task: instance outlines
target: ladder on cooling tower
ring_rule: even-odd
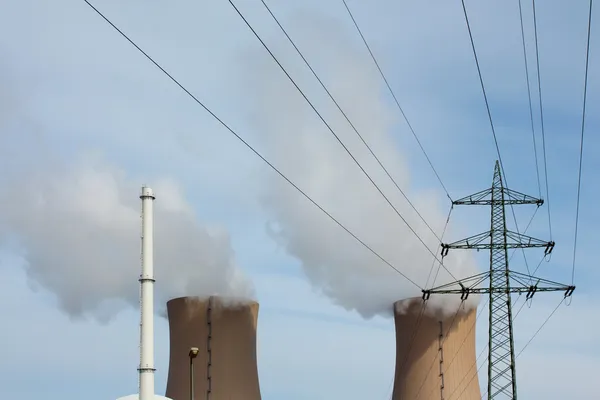
[[[443,352],[443,337],[444,339],[443,330],[443,322],[439,320],[440,330],[438,342],[439,346],[438,348],[439,356],[439,366],[440,388],[440,400],[444,400],[444,376],[443,363],[444,359]]]
[[[207,378],[207,383],[206,400],[210,400],[212,396],[212,378],[211,374],[212,360],[212,348],[211,344],[212,340],[212,318],[213,298],[211,295],[209,298],[207,312]]]

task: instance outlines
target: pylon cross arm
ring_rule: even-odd
[[[465,300],[471,294],[510,293],[526,294],[527,299],[531,299],[536,292],[564,292],[565,297],[571,296],[575,290],[575,286],[563,284],[549,280],[509,270],[508,273],[511,285],[507,287],[499,287],[484,285],[482,284],[489,280],[493,271],[484,272],[458,281],[453,282],[430,289],[422,290],[423,295],[423,299],[427,300],[433,294],[461,294],[461,299]]]
[[[489,188],[454,201],[451,203],[454,205],[482,205],[487,206],[495,204],[513,205],[536,204],[538,207],[544,204],[544,200],[536,198],[508,188],[503,187],[500,189],[496,188],[497,191],[500,190],[502,195],[498,198],[493,198],[494,188]]]
[[[442,251],[441,255],[443,256],[447,255],[449,249],[500,249],[531,248],[536,247],[541,248],[545,248],[545,254],[550,254],[555,246],[555,242],[549,241],[551,242],[545,241],[529,236],[512,231],[506,230],[505,236],[507,240],[499,243],[493,242],[490,239],[493,233],[491,230],[448,244],[441,243]]]

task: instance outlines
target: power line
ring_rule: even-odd
[[[313,75],[317,80],[340,112],[376,161],[401,194],[434,236],[441,242],[441,239],[435,232],[403,191],[384,165],[380,160],[353,123],[351,121],[347,114],[343,110],[330,91],[321,79],[285,29],[264,0],[260,0],[275,22],[307,66]]]
[[[221,119],[168,72],[157,62],[141,48],[111,21],[87,0],[82,0],[89,6],[113,28],[151,62],[159,69],[173,82],[226,129],[231,133],[289,184],[345,231],[387,265],[419,289],[424,289],[403,273],[358,237],[344,225],[340,222],[321,206],[285,175],[259,152],[247,142],[235,131]]]
[[[522,8],[522,0],[519,0],[519,10],[521,33],[523,52],[526,78],[528,98],[529,111],[534,153],[535,159],[537,181],[538,185],[538,191],[540,199],[541,197],[541,183],[540,178],[538,157],[537,150],[537,146],[535,137],[535,133],[533,115],[533,111],[531,95],[528,60],[526,48],[524,28]]]
[[[247,26],[287,77],[327,128],[334,136],[339,143],[377,190],[395,212],[414,235],[434,258],[437,259],[437,255],[431,250],[389,199],[347,147],[308,98],[270,49],[249,22],[235,5],[232,0],[227,0],[231,5]],[[444,266],[447,272],[455,279],[456,279],[450,270],[449,270]]]
[[[542,138],[543,157],[544,165],[545,184],[546,192],[546,199],[548,214],[548,220],[550,239],[552,242],[552,231],[551,216],[550,203],[548,179],[545,133],[544,122],[542,95],[540,70],[539,52],[537,26],[537,18],[535,0],[532,0],[533,10],[534,31],[536,59],[537,77],[539,100],[540,117]]]
[[[454,207],[455,206],[451,205],[443,230],[440,237],[440,248],[442,247],[443,239],[446,233],[450,220],[451,215]],[[427,288],[429,284],[429,280],[433,271],[435,264],[437,260],[435,259],[434,259],[431,267],[425,284],[424,287]],[[437,269],[436,273],[432,282],[432,287],[434,287],[442,265],[440,264]],[[443,263],[443,258],[442,261]]]
[[[572,273],[572,284],[573,286],[574,280],[577,246],[578,230],[579,219],[580,201],[581,188],[582,168],[584,137],[585,128],[586,110],[587,96],[588,74],[589,63],[590,43],[591,30],[592,12],[593,0],[590,0],[589,6],[588,27],[586,53],[586,58],[585,73],[584,86],[583,105],[581,129],[580,151],[579,158],[578,186],[577,191],[577,200],[575,224],[575,230],[573,254]]]
[[[365,37],[347,3],[346,0],[342,0],[343,3],[350,17],[360,36],[368,51],[378,70],[402,116],[406,122],[409,129],[416,140],[421,150],[448,198],[452,201],[452,199],[441,178],[424,148],[414,129],[408,119],[400,103],[382,69]]]
[[[506,175],[504,170],[499,146],[495,129],[493,121],[485,87],[483,80],[480,66],[479,61],[475,47],[474,41],[466,8],[464,1],[465,0],[461,0],[466,23],[470,39],[471,46],[475,61],[478,73],[478,75],[484,98],[487,114],[491,128],[492,133],[499,160],[500,165],[502,168],[502,173],[506,180]]]
[[[560,306],[561,305],[562,305],[565,300],[565,298],[564,297],[561,301],[546,319],[534,334],[516,356],[518,358],[529,345],[535,338],[543,328],[556,312]]]
[[[523,232],[524,236],[526,234],[531,225],[531,224],[535,218],[539,209],[537,206],[525,229]],[[512,259],[514,255],[517,251],[518,249],[515,248],[509,258],[509,264]]]
[[[509,187],[503,163],[499,146],[495,129],[487,96],[480,66],[474,42],[474,40],[464,0],[461,0],[464,15],[470,40],[471,46],[475,61],[486,108],[487,113],[498,157],[498,162],[499,162],[503,177],[505,186]],[[519,227],[513,205],[511,204],[510,206],[517,233],[520,234]],[[522,248],[523,255],[528,275],[531,275],[527,259],[525,253],[524,248]]]

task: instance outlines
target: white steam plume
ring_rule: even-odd
[[[4,232],[16,236],[24,251],[27,275],[31,280],[54,293],[57,297],[60,307],[73,317],[91,315],[104,321],[125,304],[122,299],[137,307],[138,302],[138,285],[136,281],[140,270],[140,183],[127,180],[122,172],[101,163],[88,161],[69,170],[46,169],[29,176],[14,180],[0,192],[3,206],[0,212],[0,227]],[[215,294],[229,296],[254,297],[253,288],[236,265],[228,234],[224,231],[210,231],[198,224],[195,215],[179,189],[173,182],[165,180],[151,184],[157,196],[155,204],[155,267],[157,304],[163,305],[167,299],[179,296],[206,296]]]
[[[261,47],[246,54],[244,61],[243,81],[257,94],[250,119],[261,136],[269,158],[314,199],[389,261],[420,286],[424,286],[434,259],[384,200]],[[391,314],[393,302],[404,298],[421,295],[420,291],[369,252],[292,188],[273,174],[264,186],[265,204],[272,220],[271,232],[291,256],[299,260],[310,282],[338,304],[349,310],[355,310],[365,317]],[[286,23],[299,45],[352,121],[414,204],[439,236],[443,228],[449,207],[438,202],[438,198],[446,198],[437,191],[412,191],[410,178],[419,179],[409,171],[403,152],[394,141],[393,132],[397,110],[389,108],[382,95],[382,82],[363,49],[349,45],[349,35],[340,34],[335,21],[319,19],[313,15],[308,18],[295,16],[294,23]],[[277,55],[287,54],[282,60],[294,77],[336,132],[432,251],[439,255],[438,242],[386,176],[306,68],[300,68],[302,61],[288,49],[289,43],[280,41],[278,46],[273,46]],[[445,259],[446,265],[458,279],[476,273],[475,263],[469,253],[454,251]],[[450,312],[456,310],[459,300],[455,296],[433,299],[429,309],[443,308]],[[442,269],[436,283],[440,284],[454,280]],[[397,134],[409,134],[404,127]]]

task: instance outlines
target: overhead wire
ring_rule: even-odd
[[[549,257],[552,256],[545,253],[542,256],[542,257],[536,267],[531,274],[530,281],[534,278],[536,273],[540,267],[543,261]],[[530,227],[540,207],[536,207],[536,208],[525,229],[523,232],[524,236],[525,235]],[[512,252],[509,258],[509,264],[515,254],[518,250],[516,247]]]
[[[305,64],[319,83],[353,130],[388,177],[407,202],[430,231],[437,239],[441,241],[441,239],[431,227],[405,193],[373,150],[371,146],[367,142],[335,98],[322,80],[299,48],[267,4],[264,0],[260,0],[272,18],[276,23],[287,39],[294,48]]]
[[[495,128],[487,95],[479,61],[476,50],[473,36],[466,7],[464,0],[461,0],[462,6],[471,46],[478,74],[479,80],[483,95],[486,108],[487,114],[491,129],[500,167],[502,173],[504,186],[509,188],[502,158]],[[520,236],[519,228],[513,204],[511,202],[510,207],[517,232]],[[528,275],[531,275],[530,270],[524,248],[521,248]]]
[[[446,220],[444,227],[440,236],[440,248],[442,247],[442,243],[449,225],[450,219],[454,206],[451,204]],[[424,287],[428,289],[430,278],[436,263],[438,259],[433,259],[431,267]],[[431,287],[434,287],[442,265],[440,264],[433,279]],[[443,264],[443,259],[441,261]]]
[[[491,128],[495,146],[498,156],[500,165],[505,179],[506,179],[502,161],[501,154],[493,121],[485,87],[477,54],[475,46],[472,32],[464,0],[461,0],[463,10],[470,40],[471,46],[475,61],[477,69],[479,79],[483,95],[486,108],[487,114]]]
[[[548,215],[548,225],[550,237],[552,241],[552,230],[551,215],[550,202],[548,178],[547,161],[546,151],[545,128],[543,110],[540,69],[538,40],[537,27],[537,21],[535,0],[532,1],[533,7],[534,35],[535,41],[535,46],[537,77],[538,95],[539,101],[540,119],[542,142],[544,172],[545,186],[547,211]]]
[[[437,259],[437,255],[432,251],[414,229],[402,215],[377,184],[356,158],[340,138],[318,110],[283,66],[268,46],[237,7],[232,0],[227,0],[253,34],[259,41],[275,62],[308,104],[346,152],[352,159],[375,188],[418,240],[433,257]],[[444,266],[444,269],[456,280],[452,272]]]
[[[433,171],[438,181],[442,187],[450,201],[453,201],[439,174],[433,164],[429,156],[425,150],[415,130],[409,120],[388,80],[363,33],[359,26],[359,25],[347,3],[346,0],[342,0],[343,3],[353,23],[368,51],[387,88],[407,125],[412,134],[416,140],[429,165]]]
[[[548,216],[548,221],[550,240],[553,238],[552,232],[551,213],[549,191],[548,176],[547,163],[546,148],[545,131],[542,96],[540,66],[539,49],[536,5],[535,0],[532,0],[533,12],[534,32],[537,74],[538,92],[540,116],[540,123],[542,138],[543,159],[544,167],[545,184],[546,194],[546,201]]]
[[[581,132],[578,176],[575,227],[572,268],[571,279],[571,284],[574,284],[577,247],[579,220],[580,204],[581,186],[584,139],[586,116],[587,94],[588,79],[590,44],[591,30],[592,14],[593,0],[589,0],[589,6],[588,25],[587,34],[586,57],[584,87],[583,102],[582,115]]]
[[[578,179],[578,189],[577,212],[576,221],[578,221],[580,187],[581,177],[581,170],[583,147],[583,141],[585,121],[585,114],[589,52],[589,47],[592,5],[592,0],[590,0],[590,11],[588,21],[588,37],[586,61],[586,67],[584,95],[584,101],[582,121],[582,129],[580,151],[580,167]],[[475,57],[481,85],[483,92],[491,127],[503,174],[505,175],[497,139],[490,110],[478,60],[475,49],[472,33],[469,24],[466,8],[463,0],[462,1],[463,9],[467,23],[473,51]],[[537,152],[535,142],[535,137],[533,123],[529,77],[528,71],[527,73],[527,80],[531,122],[535,156],[536,158],[536,167],[538,179],[538,188],[541,193],[541,184],[539,178],[539,170],[537,158]],[[517,355],[517,359],[540,332],[550,319],[556,312],[565,299],[563,298],[558,305],[546,319]],[[524,54],[526,59],[526,53],[522,18],[521,1],[519,3]],[[574,272],[577,233],[577,229],[576,227],[575,239],[573,269]],[[537,212],[537,208],[525,230],[527,231]],[[522,310],[526,302],[524,302],[514,317],[516,319]],[[551,226],[550,212],[548,210],[550,235],[552,235]],[[548,193],[547,174],[547,168],[545,168],[546,186],[546,190]],[[473,376],[470,381],[476,377],[479,371],[484,364],[481,365]],[[538,62],[538,85],[539,83],[539,56],[537,56]],[[536,56],[538,52],[537,49],[537,28],[536,31]],[[545,143],[544,145],[544,161],[546,165]],[[534,272],[535,273],[541,264],[541,260]],[[541,89],[540,91],[540,109],[541,107]],[[450,400],[454,392],[449,397]],[[526,60],[526,69],[528,69]]]
[[[517,359],[525,350],[531,343],[544,327],[556,312],[561,305],[562,305],[566,298],[562,298],[560,302],[556,307],[545,320],[533,335],[519,352],[516,356]]]
[[[257,156],[289,184],[334,222],[379,259],[403,277],[413,285],[419,289],[424,289],[402,272],[361,239],[320,205],[283,173],[263,155],[245,140],[232,128],[221,119],[209,108],[195,96],[146,52],[131,39],[88,0],[83,0],[86,4],[133,46],[194,101],[199,105],[221,125]]]
[[[529,66],[525,38],[523,15],[522,6],[522,0],[519,0],[519,11],[521,34],[523,51],[525,71],[526,78],[528,99],[530,122],[533,143],[533,147],[535,160],[536,172],[538,188],[538,193],[540,199],[542,197],[541,192],[541,184],[539,166],[534,124],[533,111],[531,93],[531,88],[529,74]]]

